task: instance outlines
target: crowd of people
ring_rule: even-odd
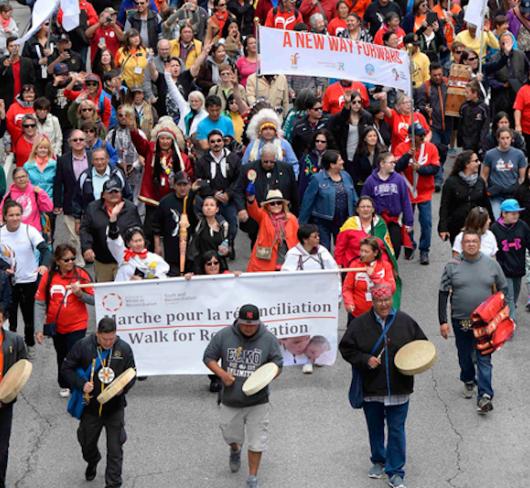
[[[80,380],[75,378],[76,359],[105,351],[116,337],[115,323],[100,323],[96,339],[85,338],[89,322],[88,306],[94,303],[92,283],[228,273],[236,255],[236,235],[245,232],[252,251],[245,272],[344,268],[340,297],[348,316],[348,331],[340,347],[345,360],[372,371],[365,377],[365,409],[372,450],[370,477],[388,476],[391,487],[404,487],[404,424],[412,385],[394,372],[385,379],[386,367],[370,351],[381,329],[388,331],[393,320],[407,324],[409,340],[426,337],[413,319],[398,311],[404,288],[397,264],[403,247],[403,258],[429,266],[434,212],[439,211],[438,236],[451,244],[454,259],[446,266],[440,287],[440,333],[447,339],[449,330],[446,308],[449,295],[465,398],[471,398],[477,382],[468,314],[495,288],[504,291],[514,320],[523,277],[530,283],[530,180],[527,157],[530,140],[530,0],[489,1],[483,28],[464,22],[465,0],[426,0],[277,0],[79,0],[79,26],[66,32],[61,8],[21,46],[18,40],[23,33],[8,2],[0,4],[0,129],[5,157],[15,167],[8,176],[0,164],[0,315],[16,334],[20,308],[28,358],[49,335],[57,353],[59,395],[69,399]],[[260,75],[256,25],[331,35],[409,51],[413,97],[391,88],[352,80],[333,80],[317,76]],[[477,409],[482,415],[493,409],[490,356],[479,356]],[[210,388],[214,393],[233,386],[234,378],[216,364],[223,355],[220,335],[204,359],[212,371]],[[85,419],[80,432],[86,436],[104,425],[121,435],[124,401],[110,408],[108,425]],[[117,442],[106,475],[107,487],[121,486],[122,443]],[[254,430],[255,450],[247,486],[256,487],[260,453],[266,445]],[[87,481],[95,476],[94,438],[83,440]],[[4,485],[9,433],[0,429],[0,488]],[[392,456],[385,459],[380,427],[385,419],[398,433],[388,440]],[[231,469],[239,469],[240,439],[232,437],[222,430],[231,448]],[[236,333],[251,337],[260,315],[251,307],[247,327]],[[468,79],[458,98],[449,87],[456,72]],[[4,344],[17,343],[10,353],[25,356],[19,341],[7,334]],[[0,405],[0,422],[11,422],[10,405]],[[223,404],[240,408],[245,401],[227,396]],[[120,341],[118,349],[134,364],[131,351]],[[440,209],[432,209],[433,193],[441,192]],[[0,379],[12,362],[0,361]],[[455,161],[446,172],[443,167],[451,155]],[[420,237],[412,231],[417,213]],[[482,286],[470,291],[480,274]],[[18,0],[32,9],[33,0]],[[95,406],[84,415],[99,415]]]

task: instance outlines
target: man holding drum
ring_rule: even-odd
[[[480,248],[481,243],[480,236],[474,231],[464,231],[462,239],[462,253],[460,257],[451,259],[445,266],[440,285],[438,311],[441,335],[447,340],[450,328],[447,319],[447,302],[451,292],[451,319],[457,349],[460,368],[460,379],[464,384],[463,398],[472,399],[476,383],[478,384],[477,407],[477,412],[484,415],[493,409],[492,400],[493,396],[491,355],[475,354],[477,370],[476,375],[473,354],[476,342],[471,327],[471,314],[479,305],[496,291],[507,293],[507,281],[499,264],[493,259],[481,253]]]
[[[394,357],[401,347],[413,341],[426,339],[425,335],[418,324],[408,315],[392,308],[392,288],[388,283],[381,283],[371,289],[373,309],[356,318],[349,323],[347,330],[339,345],[339,349],[344,359],[362,372],[362,387],[364,398],[362,405],[367,423],[371,452],[372,466],[368,474],[369,478],[378,479],[383,478],[386,472],[389,486],[396,488],[405,488],[404,479],[405,473],[406,447],[405,424],[408,411],[410,395],[413,391],[414,376],[406,376],[399,371],[394,363]],[[388,439],[385,449],[385,418],[387,423]],[[374,347],[378,342],[382,344],[374,351]]]
[[[27,353],[23,338],[14,333],[6,330],[0,325],[0,384],[11,367],[20,360],[27,358]],[[10,439],[13,415],[13,405],[17,399],[4,403],[0,400],[0,488],[5,488],[5,483],[8,460],[9,443]],[[0,324],[4,323],[4,311],[0,308]]]
[[[85,475],[86,481],[92,481],[96,476],[97,463],[102,459],[97,445],[101,431],[105,426],[107,441],[107,463],[105,475],[106,488],[122,487],[123,444],[127,441],[124,426],[124,408],[126,404],[125,395],[134,383],[134,380],[123,386],[123,390],[103,404],[98,397],[115,379],[130,368],[135,368],[133,353],[129,345],[117,336],[115,319],[105,317],[99,321],[96,334],[87,337],[77,342],[67,356],[60,371],[72,390],[72,400],[81,390],[85,406],[81,414],[79,427],[77,433],[83,456],[87,464]]]
[[[248,452],[249,474],[246,484],[247,488],[258,488],[257,474],[263,451],[267,448],[270,407],[267,382],[255,394],[244,393],[243,383],[261,366],[271,362],[277,366],[277,377],[283,364],[282,353],[277,339],[259,319],[259,309],[254,305],[248,304],[242,306],[239,312],[239,317],[232,326],[224,328],[212,338],[204,353],[203,361],[210,370],[221,379],[224,385],[221,395],[221,422],[220,426],[224,439],[230,446],[229,466],[232,472],[237,472],[240,468],[241,449],[245,438],[245,424],[248,441]],[[217,364],[221,358],[221,365]]]

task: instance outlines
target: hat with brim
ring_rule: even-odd
[[[500,207],[500,211],[503,212],[518,212],[523,211],[526,209],[521,207],[520,208],[519,204],[516,199],[507,199],[502,202],[502,203]]]
[[[282,192],[279,190],[269,190],[264,201],[262,202],[262,206],[270,203],[280,201],[286,203],[288,203],[288,199],[287,201],[283,196]]]

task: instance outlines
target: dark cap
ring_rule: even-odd
[[[239,321],[245,324],[250,325],[259,325],[259,309],[254,305],[250,304],[246,304],[241,307],[239,313]]]
[[[100,80],[99,76],[93,73],[89,73],[85,78],[85,82],[91,81],[95,81],[99,83],[100,81]]]
[[[119,191],[122,192],[122,185],[118,178],[112,177],[104,183],[103,188],[103,192]]]
[[[59,63],[54,66],[53,73],[56,75],[62,75],[69,74],[69,70],[68,66],[64,63]]]
[[[426,132],[423,126],[418,122],[414,122],[414,124],[408,127],[408,133],[410,136],[412,132],[414,126],[414,132],[415,136],[425,136]]]
[[[70,42],[70,37],[67,33],[63,33],[59,36],[58,41],[61,42]]]
[[[407,33],[403,39],[403,42],[405,45],[410,44],[418,46],[420,43],[419,39],[417,35],[413,33]]]
[[[183,183],[187,184],[190,183],[190,179],[188,175],[185,171],[180,171],[175,174],[174,181],[175,184]]]
[[[530,14],[530,0],[522,0],[519,5],[519,9],[522,14]]]

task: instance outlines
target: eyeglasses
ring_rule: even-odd
[[[206,266],[215,266],[220,264],[219,261],[210,261],[205,263]]]
[[[81,112],[91,112],[95,109],[91,108],[83,108],[82,107]]]
[[[350,103],[355,104],[359,104],[359,106],[362,102],[361,100],[355,99],[357,100],[352,100],[352,102]]]
[[[61,258],[61,260],[65,263],[74,262],[76,258],[75,255],[74,257],[68,258]]]
[[[23,124],[23,127],[26,128],[35,128],[36,126],[36,124]]]
[[[314,143],[316,143],[319,144],[317,143],[326,144],[327,142],[327,140],[318,139],[314,141],[316,142]]]
[[[85,138],[74,138],[70,140],[73,142],[85,142]]]
[[[283,202],[279,201],[274,201],[269,203],[270,206],[282,206],[283,204]]]

